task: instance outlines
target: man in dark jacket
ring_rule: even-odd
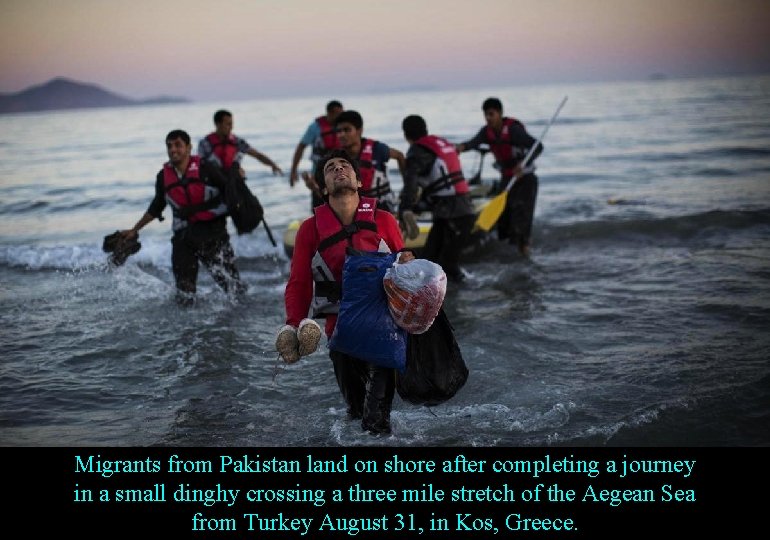
[[[157,174],[155,188],[155,196],[141,219],[130,229],[120,231],[125,239],[135,238],[138,231],[156,218],[162,219],[162,213],[167,204],[173,209],[172,266],[177,288],[177,299],[183,306],[194,302],[199,264],[203,263],[219,286],[227,292],[243,293],[246,289],[234,264],[235,255],[229,240],[226,224],[228,210],[221,196],[227,180],[218,167],[191,154],[192,146],[189,134],[182,130],[173,130],[166,136],[166,144],[169,160]]]
[[[402,122],[403,135],[410,145],[406,155],[404,186],[400,196],[399,217],[403,228],[409,237],[416,237],[415,207],[422,201],[432,213],[433,222],[422,252],[423,257],[441,265],[449,280],[462,281],[464,275],[459,263],[461,249],[468,243],[475,218],[475,214],[469,191],[469,187],[462,171],[459,158],[453,144],[440,137],[429,135],[425,119],[416,115],[409,115]]]
[[[538,182],[532,163],[543,150],[542,144],[538,144],[528,164],[523,168],[521,163],[531,147],[537,142],[526,130],[523,124],[516,119],[503,116],[503,107],[500,100],[492,97],[482,103],[486,123],[473,138],[456,146],[458,153],[478,148],[481,144],[488,144],[496,159],[497,166],[501,171],[500,190],[505,189],[511,179],[515,179],[506,200],[506,207],[497,224],[498,238],[502,240],[508,239],[510,243],[516,244],[520,253],[527,256],[530,250],[530,240],[535,206],[538,188]]]

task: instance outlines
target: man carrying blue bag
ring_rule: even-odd
[[[396,253],[404,247],[398,223],[391,213],[377,210],[376,200],[360,196],[361,181],[356,162],[343,150],[335,150],[321,160],[316,169],[316,179],[326,192],[327,202],[315,209],[315,215],[304,221],[297,233],[289,278],[285,291],[286,324],[279,330],[275,346],[286,363],[292,363],[317,349],[321,329],[311,318],[326,317],[325,329],[338,386],[347,404],[349,418],[361,420],[362,428],[374,434],[391,433],[390,416],[395,390],[395,369],[378,364],[370,360],[350,354],[361,343],[350,345],[350,341],[337,336],[332,340],[341,306],[345,300],[342,290],[343,270],[350,248],[358,252]],[[375,339],[376,332],[388,332],[387,328],[369,327],[367,333],[356,337],[360,340]],[[396,340],[390,345],[404,347]]]

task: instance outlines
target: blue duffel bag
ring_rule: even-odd
[[[406,365],[406,353],[407,333],[396,324],[389,310],[383,280],[386,270],[392,266],[398,253],[368,252],[349,250],[343,268],[341,301],[337,323],[328,344],[329,348],[383,367],[394,368],[403,373]]]

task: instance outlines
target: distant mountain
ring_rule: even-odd
[[[154,104],[182,103],[189,102],[187,98],[167,96],[162,96],[141,100],[131,99],[106,90],[96,85],[76,81],[62,77],[57,77],[41,85],[30,87],[20,92],[12,94],[0,94],[0,113],[86,108],[130,106]]]

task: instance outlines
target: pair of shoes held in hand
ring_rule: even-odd
[[[297,328],[290,325],[285,325],[280,328],[276,341],[276,349],[280,355],[287,364],[292,364],[298,361],[300,357],[310,355],[317,349],[321,335],[321,328],[314,320],[307,318],[302,320]]]

